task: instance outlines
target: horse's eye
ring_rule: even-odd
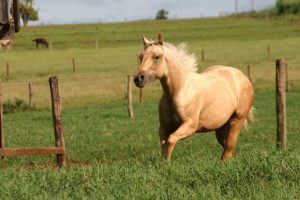
[[[154,58],[156,61],[159,60],[160,57],[158,56],[154,56]]]

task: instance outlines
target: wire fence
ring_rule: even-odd
[[[102,76],[75,78],[65,78],[59,79],[60,87],[60,95],[62,102],[64,108],[83,107],[87,105],[95,106],[106,105],[115,102],[126,104],[127,100],[127,92],[126,88],[127,80],[127,76],[116,75],[118,76]],[[48,81],[15,81],[15,82],[2,83],[3,89],[4,104],[9,101],[13,103],[14,99],[20,99],[25,102],[29,109],[46,109],[50,110],[50,93]],[[145,89],[145,99],[158,99],[162,92],[161,86],[157,82]],[[133,92],[134,100],[137,104],[139,100],[139,89],[133,87]],[[258,100],[268,100],[271,96],[260,96]],[[29,91],[29,84],[30,82],[32,91]],[[260,80],[255,79],[254,84]],[[300,80],[296,79],[294,80],[300,83]],[[275,85],[274,77],[272,81]],[[255,71],[254,75],[259,72]],[[33,108],[29,108],[31,104]],[[15,119],[12,121],[16,121],[19,119]],[[267,83],[269,81],[263,80]],[[275,98],[275,95],[271,98]]]
[[[83,105],[97,105],[112,102],[126,102],[128,93],[126,89],[127,77],[125,74],[113,74],[115,75],[99,74],[78,77],[74,72],[74,76],[65,78],[66,77],[59,78],[61,97],[64,107],[79,107]],[[50,96],[48,80],[15,80],[5,79],[2,84],[3,88],[3,92],[4,102],[10,101],[11,102],[17,99],[21,99],[27,104],[30,109],[50,108]],[[240,66],[239,68],[252,79],[255,89],[268,88],[275,88],[275,62],[273,65],[271,59],[269,59],[266,64],[255,64],[235,63],[231,66]],[[288,74],[287,77],[287,83],[289,90],[298,90],[300,87],[300,61],[292,61],[287,63]],[[144,91],[145,99],[149,99],[158,98],[162,92],[159,82],[157,82],[146,87]],[[136,87],[132,87],[135,101],[138,101],[140,91]],[[204,50],[203,52],[203,63],[204,61]]]
[[[126,76],[116,75],[114,76],[101,76],[85,77],[67,78],[63,78],[59,79],[60,84],[61,98],[64,102],[70,103],[70,101],[87,101],[91,102],[95,99],[98,104],[100,99],[104,104],[106,100],[107,101],[126,100]],[[24,100],[28,105],[33,105],[37,108],[44,107],[48,107],[50,99],[49,85],[48,81],[32,81],[20,80],[22,81],[6,82],[2,83],[4,101],[13,101],[15,98]],[[31,103],[28,101],[32,101]]]
[[[126,106],[127,96],[126,86],[127,84],[127,76],[122,75],[104,76],[99,76],[64,78],[59,78],[60,90],[60,94],[62,101],[63,107],[81,107],[84,105],[94,105],[101,106],[115,101],[120,106]],[[28,103],[30,94],[29,89],[29,83],[31,84],[32,90],[32,101],[34,102],[35,108],[47,108],[49,112],[48,116],[43,115],[38,118],[39,123],[45,121],[44,128],[48,133],[50,129],[52,129],[51,123],[50,99],[49,82],[46,80],[38,80],[34,81],[21,80],[17,81],[11,81],[2,83],[3,89],[3,95],[5,100],[16,98],[24,99]],[[252,76],[254,79],[254,83],[260,79],[263,80],[259,84],[272,82],[273,86],[275,83],[273,72],[275,75],[275,67],[271,66],[267,69],[261,69],[259,65],[253,65]],[[145,99],[152,97],[158,97],[161,93],[161,89],[158,82],[145,89]],[[19,122],[25,124],[32,121],[32,117],[24,118],[25,117],[18,118],[17,115],[12,118],[4,118],[4,124],[8,125],[12,127]],[[271,116],[266,116],[262,114],[257,115],[256,121],[261,124],[270,123],[276,124],[276,118],[275,113]],[[8,145],[14,145],[14,138],[18,136],[12,132],[14,128],[10,129],[11,134],[8,138]],[[288,115],[287,120],[294,122],[300,120],[294,115]],[[138,88],[133,91],[136,101],[138,101]],[[288,63],[288,67],[293,66],[300,65],[300,61],[293,63]],[[72,116],[82,116],[82,113],[78,112],[72,112]],[[259,96],[260,100],[268,100],[270,97]],[[291,81],[296,81],[300,82],[297,75]],[[70,110],[65,110],[62,114],[69,114]],[[143,141],[147,141],[150,139],[144,138],[139,138]],[[297,66],[293,73],[298,70]],[[262,77],[257,78],[257,74]],[[269,77],[264,77],[266,73]],[[244,71],[247,72],[246,66]],[[128,141],[132,140],[131,136]],[[49,135],[49,139],[53,138]]]
[[[62,101],[69,107],[75,106],[81,102],[91,104],[94,102],[96,104],[112,101],[126,101],[127,96],[126,85],[127,79],[126,75],[121,74],[115,75],[102,75],[65,78],[59,78]],[[20,80],[12,81],[8,80],[2,83],[4,101],[13,101],[15,98],[24,100],[27,104],[37,108],[44,108],[49,106],[50,97],[48,80]],[[275,87],[275,65],[267,64],[270,66],[262,65],[249,65],[250,67],[250,75],[254,83],[254,87],[258,88],[271,87]],[[291,90],[296,89],[300,87],[300,62],[290,62],[288,65],[288,84],[291,88]],[[152,98],[160,96],[161,88],[157,82],[148,86],[145,90],[145,98]],[[133,93],[135,97],[138,96],[139,90],[133,87]],[[240,68],[245,74],[249,73],[247,70],[248,64],[244,68]]]
[[[76,76],[69,78],[64,77],[59,79],[60,89],[60,95],[62,102],[63,108],[86,107],[86,105],[97,105],[98,107],[110,105],[113,107],[112,102],[118,102],[118,106],[122,106],[126,107],[127,98],[128,96],[126,88],[127,84],[127,74],[104,75],[102,74],[78,77],[76,71],[76,66],[73,58],[72,70],[67,69]],[[16,98],[24,101],[30,109],[42,109],[47,111],[49,115],[42,114],[37,120],[43,126],[42,128],[45,132],[50,133],[49,129],[53,129],[52,122],[49,84],[48,80],[11,80],[10,76],[12,76],[13,71],[9,71],[9,64],[6,67],[6,80],[2,83],[4,102],[12,101]],[[246,74],[252,77],[255,88],[260,88],[275,87],[275,64],[269,59],[265,64],[237,63],[227,64],[230,66],[238,66]],[[27,118],[21,117],[19,119],[17,114],[12,117],[4,117],[4,124],[9,125],[11,134],[8,138],[8,145],[14,144],[13,139],[19,136],[13,132],[16,129],[22,129],[27,123],[32,122],[33,118],[28,116]],[[300,88],[300,61],[288,62],[288,77],[288,85],[291,84],[291,90]],[[158,98],[162,92],[159,83],[156,82],[145,89],[145,99]],[[276,123],[275,112],[270,115],[258,114],[255,120],[262,124],[271,123]],[[139,139],[142,141],[148,141],[149,139],[136,135],[125,138],[124,142],[135,141]],[[74,117],[82,116],[82,112],[70,112],[70,109],[63,109],[63,115],[71,115]],[[139,90],[133,87],[133,97],[137,103],[139,96]],[[299,121],[297,115],[288,115],[287,119],[292,122]],[[267,100],[271,97],[263,96],[260,100]],[[248,74],[248,64],[251,68],[249,71],[252,74]],[[22,124],[21,127],[16,127],[15,124]],[[40,131],[33,130],[34,134]],[[203,64],[205,58],[203,54]],[[50,140],[53,135],[49,136]],[[1,77],[5,76],[3,73]],[[39,137],[37,139],[38,143]]]

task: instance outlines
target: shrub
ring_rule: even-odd
[[[168,19],[168,16],[169,12],[168,11],[164,9],[160,9],[157,13],[155,19],[158,20]]]
[[[25,101],[21,99],[15,98],[15,100],[13,101],[9,100],[5,102],[4,101],[3,108],[3,112],[4,114],[9,113],[14,113],[23,111],[28,110],[28,107]]]

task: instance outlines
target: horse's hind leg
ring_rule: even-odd
[[[229,128],[229,122],[226,122],[223,126],[215,131],[216,133],[216,137],[219,144],[225,149],[225,146],[228,134]]]
[[[224,147],[224,151],[222,156],[222,160],[226,160],[234,155],[234,148],[237,141],[237,139],[241,129],[243,126],[245,119],[244,117],[240,118],[239,117],[235,117],[230,119],[229,124],[227,136]]]

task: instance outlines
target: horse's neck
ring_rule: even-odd
[[[187,80],[187,78],[188,70],[184,69],[181,65],[180,63],[179,63],[175,60],[171,58],[170,59],[166,58],[166,68],[164,77],[160,79],[160,80],[164,93],[169,96],[172,97],[179,93],[185,84],[185,83]]]

